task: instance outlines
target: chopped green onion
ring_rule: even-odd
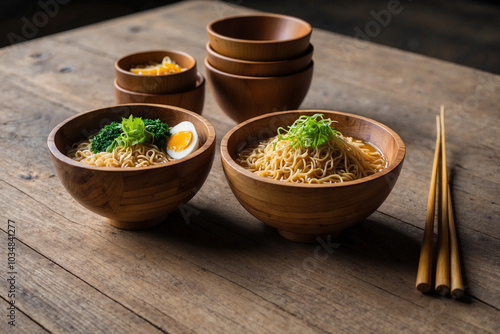
[[[152,142],[153,135],[148,131],[147,132],[146,127],[143,121],[139,116],[134,118],[131,114],[127,120],[127,118],[123,118],[121,123],[122,127],[122,134],[114,140],[114,142],[108,147],[107,151],[112,152],[114,148],[119,146],[123,147],[127,147],[146,142]]]
[[[335,135],[338,131],[331,127],[331,124],[335,122],[328,118],[325,119],[323,114],[315,114],[312,116],[308,116],[304,115],[298,118],[287,130],[282,127],[277,129],[278,137],[278,141],[285,140],[289,140],[292,147],[309,147],[313,149],[322,145]],[[276,141],[273,146],[276,147]]]

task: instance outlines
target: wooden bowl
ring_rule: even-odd
[[[130,104],[92,110],[75,115],[62,122],[53,129],[48,138],[48,145],[52,161],[59,178],[66,189],[75,200],[91,211],[107,218],[112,225],[125,229],[140,229],[153,226],[164,221],[167,215],[192,198],[202,186],[211,168],[215,151],[215,131],[213,126],[202,116],[178,107],[147,104]],[[85,139],[96,132],[105,125],[115,121],[119,122],[124,117],[131,115],[160,120],[172,126],[184,121],[189,121],[193,123],[198,133],[200,141],[200,148],[185,158],[163,164],[137,168],[102,167],[92,166],[69,159],[66,154],[73,144]]]
[[[303,70],[311,63],[313,52],[313,47],[311,43],[306,51],[306,52],[299,56],[291,59],[272,61],[254,61],[237,59],[224,56],[214,51],[209,42],[206,44],[207,58],[208,62],[215,68],[224,72],[237,75],[250,76],[279,76],[292,74]]]
[[[316,110],[288,111],[260,116],[239,124],[224,136],[221,143],[221,157],[224,171],[231,189],[236,197],[246,210],[263,222],[277,229],[282,236],[290,240],[302,242],[314,242],[318,236],[337,235],[343,230],[362,221],[375,211],[387,198],[398,178],[402,167],[405,154],[405,145],[399,136],[387,126],[365,117],[341,112]],[[389,162],[388,167],[382,171],[367,177],[348,182],[332,184],[301,184],[270,179],[250,172],[238,164],[235,160],[238,154],[243,148],[257,140],[274,136],[278,127],[287,127],[302,115],[311,115],[322,112],[327,118],[338,121],[335,125],[336,129],[345,135],[358,137],[375,145],[385,154]]]
[[[170,105],[180,107],[192,111],[201,115],[203,110],[205,95],[205,79],[199,71],[197,75],[198,77],[195,88],[184,92],[168,94],[153,94],[141,93],[127,90],[122,87],[120,87],[116,79],[114,80],[115,98],[117,104],[138,103],[146,103]]]
[[[197,80],[197,71],[196,60],[190,55],[181,51],[171,50],[156,50],[137,53],[127,55],[119,59],[115,63],[115,76],[119,86],[127,90],[142,93],[160,94],[177,93],[193,89],[195,88]],[[162,75],[141,75],[130,72],[130,69],[138,65],[148,64],[151,61],[160,63],[165,56],[169,56],[174,61],[183,68],[187,69],[178,73]]]
[[[253,117],[268,113],[284,110],[292,110],[298,108],[307,94],[312,78],[314,65],[313,60],[305,70],[289,75],[284,76],[262,77],[240,76],[224,72],[216,69],[208,63],[207,59],[205,59],[205,67],[207,79],[211,93],[218,105],[223,111],[228,116],[236,122],[242,122]]]
[[[290,59],[300,56],[307,50],[312,32],[312,28],[310,24],[300,19],[290,16],[275,14],[252,14],[250,15],[242,15],[227,17],[210,22],[207,26],[207,31],[210,44],[214,50],[220,54],[228,57],[249,60],[266,61]]]

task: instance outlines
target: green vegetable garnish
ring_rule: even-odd
[[[94,154],[95,153],[107,151],[108,147],[110,147],[118,136],[120,136],[123,131],[122,130],[121,123],[113,122],[111,124],[107,125],[99,131],[99,133],[94,136],[91,141],[91,148]]]
[[[91,141],[91,148],[94,153],[103,152],[111,152],[118,146],[126,147],[144,143],[154,144],[159,147],[164,147],[170,132],[168,125],[159,120],[143,119],[139,117],[133,117],[132,115],[128,118],[123,118],[121,123],[113,122],[100,130],[98,134],[93,137]]]
[[[147,131],[143,121],[139,116],[134,118],[131,114],[128,119],[123,117],[121,125],[122,129],[122,134],[118,137],[115,140],[107,149],[107,152],[112,152],[114,148],[119,147],[117,146],[126,147],[133,146],[137,144],[141,144],[145,142],[152,142],[153,136],[150,132]]]
[[[309,147],[313,149],[327,142],[330,138],[335,137],[335,134],[339,132],[331,127],[331,124],[335,122],[330,119],[325,119],[322,114],[315,114],[312,116],[308,116],[304,115],[298,118],[287,130],[282,127],[277,129],[278,137],[278,141],[285,140],[290,140],[290,146],[294,147]],[[277,146],[275,142],[274,147]]]
[[[150,119],[144,119],[143,121],[146,127],[147,131],[151,133],[154,137],[153,143],[160,148],[165,147],[167,140],[170,135],[170,129],[167,124],[162,122],[158,119],[154,120]]]

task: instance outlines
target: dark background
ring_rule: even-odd
[[[377,35],[369,38],[373,42],[426,55],[490,72],[500,74],[500,1],[459,0],[455,1],[435,0],[401,0],[400,5],[403,9],[399,14],[390,16],[390,24],[381,28]],[[177,2],[176,0],[111,0],[105,1],[87,0],[0,0],[0,48],[21,40],[24,25],[26,21],[33,22],[38,12],[43,11],[41,4],[58,3],[58,12],[26,39],[31,39],[93,23]],[[229,3],[269,12],[281,13],[299,17],[311,23],[313,27],[320,28],[346,35],[355,36],[358,29],[364,32],[368,23],[375,20],[374,14],[386,9],[390,0],[355,1],[339,0],[289,0],[283,1],[261,0],[225,0]]]

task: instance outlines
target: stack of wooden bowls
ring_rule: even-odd
[[[209,40],[206,46],[205,70],[210,90],[219,107],[234,121],[241,122],[256,116],[272,112],[297,109],[307,94],[312,78],[314,64],[312,60],[313,47],[310,41],[312,30],[310,24],[298,18],[275,14],[257,14],[226,17],[213,21],[206,26]]]
[[[205,94],[205,79],[201,72],[197,72],[197,64],[195,58],[188,54],[180,51],[170,50],[156,50],[127,55],[119,59],[115,63],[115,79],[114,84],[116,101],[118,104],[133,103],[146,103],[170,105],[180,107],[201,114],[203,109]],[[183,69],[181,72],[158,75],[147,75],[132,73],[129,69],[139,66],[146,65],[152,63],[161,63],[163,59],[167,56]]]

